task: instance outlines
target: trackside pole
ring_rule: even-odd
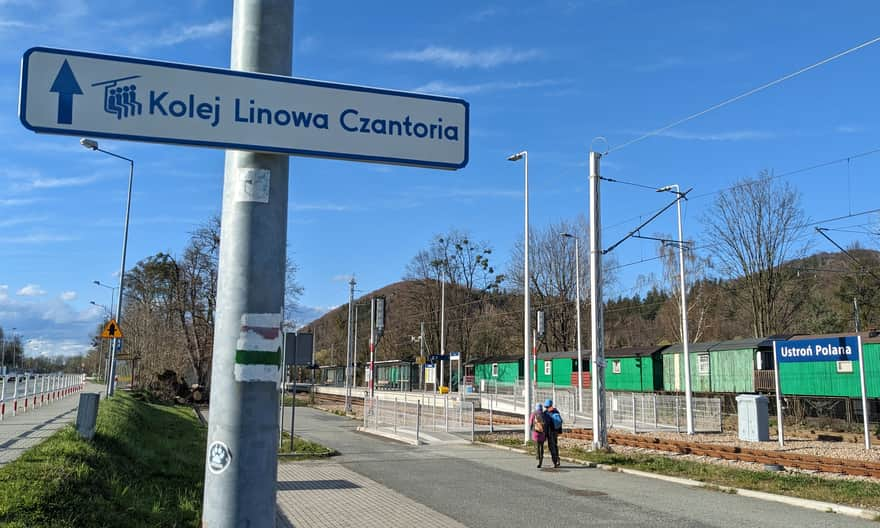
[[[224,179],[216,317],[213,356],[202,525],[213,528],[270,527],[276,524],[277,449],[278,445],[278,386],[281,374],[281,326],[286,264],[289,160],[287,156],[230,150],[226,152]],[[233,6],[231,60],[231,69],[290,76],[292,57],[293,0],[235,0]]]
[[[593,413],[592,411],[593,449],[608,449],[605,390],[604,323],[603,300],[601,289],[602,256],[601,243],[601,227],[599,179],[601,153],[589,152],[589,187],[590,191],[589,210],[590,234],[590,263],[591,341],[591,365],[593,373],[591,380]]]
[[[775,388],[776,396],[777,418],[777,426],[778,442],[780,447],[784,446],[784,431],[783,424],[782,397],[780,387],[780,380],[779,363],[777,353],[777,342],[773,340],[774,372]]]
[[[860,359],[860,378],[862,405],[864,436],[865,449],[870,450],[871,448],[871,441],[869,431],[869,411],[866,392],[865,369],[865,359],[862,346],[861,335],[857,336],[858,351]]]

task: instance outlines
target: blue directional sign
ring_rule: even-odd
[[[777,361],[781,363],[792,362],[839,361],[859,361],[859,348],[858,337],[854,336],[840,337],[806,340],[775,341],[775,346]]]
[[[469,104],[460,99],[263,74],[49,48],[32,48],[23,55],[19,113],[22,124],[35,132],[177,144],[452,169],[463,168],[468,162]]]

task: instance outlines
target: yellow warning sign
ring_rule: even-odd
[[[123,334],[121,329],[113,318],[105,326],[101,335],[102,338],[123,338]]]

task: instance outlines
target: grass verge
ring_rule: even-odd
[[[0,469],[0,525],[18,528],[45,527],[74,528],[121,526],[132,527],[198,527],[200,518],[204,469],[206,430],[199,422],[190,408],[158,405],[136,400],[120,390],[112,400],[101,400],[95,438],[90,443],[80,439],[72,425],[64,428],[39,445],[27,451],[18,459]]]
[[[560,455],[583,461],[689,479],[704,483],[710,488],[733,487],[877,510],[880,509],[880,483],[870,481],[835,479],[801,473],[775,473],[728,467],[721,465],[672,458],[660,455],[611,453],[595,452],[579,448],[560,448]],[[521,438],[512,437],[481,437],[481,441],[514,447],[523,447]],[[527,450],[534,455],[534,442],[528,442]]]
[[[279,455],[296,456],[297,460],[328,457],[338,454],[335,450],[326,447],[311,441],[306,440],[294,435],[294,448],[291,452],[290,445],[290,434],[284,431],[283,437],[278,450]]]

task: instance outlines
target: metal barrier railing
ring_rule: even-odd
[[[54,402],[70,395],[84,388],[85,375],[76,374],[15,375],[4,375],[0,384],[0,421],[9,413],[13,416]]]
[[[476,406],[474,402],[466,401],[448,395],[425,395],[421,398],[404,395],[400,398],[391,399],[369,398],[365,393],[363,423],[364,429],[391,432],[398,436],[413,439],[418,446],[422,436],[430,432],[439,432],[469,435],[470,441],[474,440]]]

